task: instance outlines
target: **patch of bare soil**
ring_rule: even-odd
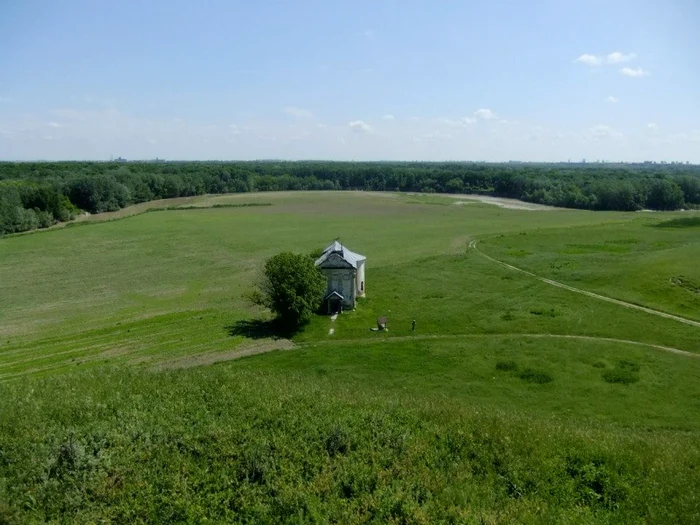
[[[279,350],[290,350],[296,347],[289,339],[265,339],[248,344],[244,344],[232,350],[217,352],[209,352],[181,357],[166,361],[162,361],[153,365],[152,369],[157,370],[190,368],[194,367],[210,365],[217,363],[269,352]]]
[[[495,205],[507,209],[523,210],[532,211],[550,211],[564,209],[545,205],[527,202],[515,199],[495,197],[485,195],[473,194],[432,194],[456,199],[463,199],[482,202],[483,203]],[[462,201],[457,201],[456,205],[463,205],[469,203]]]

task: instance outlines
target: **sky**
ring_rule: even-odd
[[[696,0],[352,0],[260,0],[256,1],[216,0],[0,0],[0,160],[65,160],[154,159],[251,160],[258,159],[542,161],[700,161],[700,3]]]

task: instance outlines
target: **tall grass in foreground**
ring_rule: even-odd
[[[54,522],[151,522],[344,523],[700,523],[700,444],[694,435],[661,431],[647,432],[522,415],[512,412],[466,408],[438,395],[411,397],[393,391],[351,387],[319,377],[239,370],[234,364],[169,373],[101,370],[0,385],[0,523]]]

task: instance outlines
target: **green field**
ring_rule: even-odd
[[[700,327],[554,286],[534,276],[700,322],[700,213],[639,213],[517,210],[448,197],[356,192],[300,192],[207,196],[140,207],[188,206],[140,215],[130,209],[55,230],[0,238],[0,523],[59,521],[188,522],[565,523],[698,523],[700,515]],[[284,250],[308,253],[336,239],[367,256],[367,299],[335,321],[320,315],[289,341],[265,333],[267,314],[243,300],[266,258]],[[378,316],[389,317],[388,333],[370,332]],[[497,260],[525,270],[535,276],[507,268]],[[244,202],[270,205],[223,207]]]

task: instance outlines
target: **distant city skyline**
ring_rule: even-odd
[[[374,160],[576,162],[700,162],[700,36],[697,31],[700,3],[693,0],[572,0],[441,2],[387,0],[346,2],[262,2],[158,0],[143,2],[97,3],[85,0],[50,3],[34,0],[7,0],[0,5],[0,92],[0,160],[146,160],[158,158],[172,160]]]

